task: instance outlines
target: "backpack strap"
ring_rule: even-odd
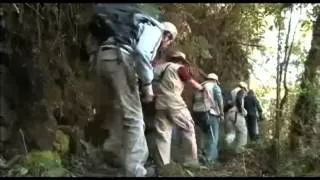
[[[206,88],[203,93],[204,93],[204,99],[205,98],[207,98],[205,96],[207,96],[207,97],[211,103],[213,107],[215,103],[214,101],[214,97],[212,96],[211,96],[210,92],[206,91],[208,90]],[[205,82],[201,84],[202,86],[206,84],[208,82]]]
[[[165,68],[161,73],[159,77],[159,82],[160,84],[164,76],[166,71],[171,64],[168,64]]]
[[[236,111],[235,111],[234,124],[238,123],[237,122],[237,119],[238,115],[237,117],[238,112]]]

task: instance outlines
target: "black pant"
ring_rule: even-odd
[[[258,119],[256,115],[250,115],[248,114],[246,119],[248,132],[250,140],[254,140],[253,141],[257,139],[258,138],[257,129],[256,130],[257,126],[257,121]]]

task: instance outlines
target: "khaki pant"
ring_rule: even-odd
[[[175,124],[179,129],[182,137],[183,147],[180,149],[181,153],[185,155],[184,161],[190,161],[197,160],[197,147],[195,134],[194,123],[188,108],[184,108],[179,110],[156,110],[155,125],[156,131],[155,138],[155,142],[156,146],[155,151],[155,160],[158,166],[162,166],[170,163],[171,146],[172,134],[172,129]]]
[[[243,151],[247,142],[247,130],[245,117],[240,113],[236,110],[232,110],[232,109],[227,112],[225,120],[226,120],[226,140],[229,148],[233,148],[235,151],[235,152],[239,153]]]
[[[140,177],[146,175],[146,170],[144,166],[148,156],[148,150],[144,133],[144,124],[136,76],[134,69],[134,64],[130,64],[128,72],[128,67],[121,61],[125,61],[133,63],[133,61],[128,54],[121,52],[121,60],[117,55],[116,50],[112,49],[111,50],[99,51],[98,56],[96,69],[97,71],[97,79],[98,91],[96,94],[95,103],[97,110],[97,118],[106,124],[113,119],[121,122],[115,122],[111,123],[116,126],[114,130],[111,134],[111,138],[115,141],[121,141],[120,149],[117,149],[123,164],[126,176],[136,176]],[[112,105],[112,109],[117,112],[114,117],[105,112],[110,111],[110,104]],[[130,78],[126,78],[128,76],[135,79],[133,82],[129,82]],[[112,145],[120,144],[115,142],[110,142],[109,145],[114,144]],[[120,128],[116,129],[117,123]],[[114,136],[115,133],[118,137]],[[104,97],[106,97],[112,98],[110,99]]]

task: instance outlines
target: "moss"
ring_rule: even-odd
[[[53,142],[54,150],[56,151],[62,156],[66,154],[70,149],[69,150],[70,141],[70,137],[60,130],[57,130],[56,133],[56,137],[54,143]]]
[[[25,156],[23,160],[20,164],[15,165],[9,172],[8,175],[11,176],[37,176],[56,177],[60,177],[68,175],[68,171],[62,166],[60,157],[58,153],[57,152],[47,151],[34,151]]]
[[[59,99],[60,101],[62,95],[60,94],[62,93],[60,88],[58,87],[60,86],[52,85],[46,85],[44,90],[45,94],[45,99],[47,100],[48,104],[53,104],[59,102]]]
[[[25,157],[25,159],[24,164],[31,165],[38,165],[44,162],[53,161],[57,162],[59,165],[61,162],[61,160],[59,154],[55,152],[49,151],[35,151],[30,153]]]

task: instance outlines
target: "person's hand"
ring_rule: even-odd
[[[265,119],[263,115],[261,113],[259,116],[259,120],[262,121]]]
[[[93,54],[91,54],[89,58],[89,63],[88,61],[89,65],[89,71],[92,72],[94,70],[95,66],[95,55]]]
[[[224,119],[224,114],[220,114],[220,120],[223,121]]]
[[[142,98],[142,102],[147,103],[151,103],[154,99],[154,95],[146,95]]]
[[[243,107],[241,114],[245,117],[247,116],[247,112]]]
[[[150,85],[146,86],[145,85],[142,89],[144,95],[142,99],[141,98],[142,102],[147,103],[148,103],[152,102],[154,98],[154,94],[152,88],[152,86]]]

